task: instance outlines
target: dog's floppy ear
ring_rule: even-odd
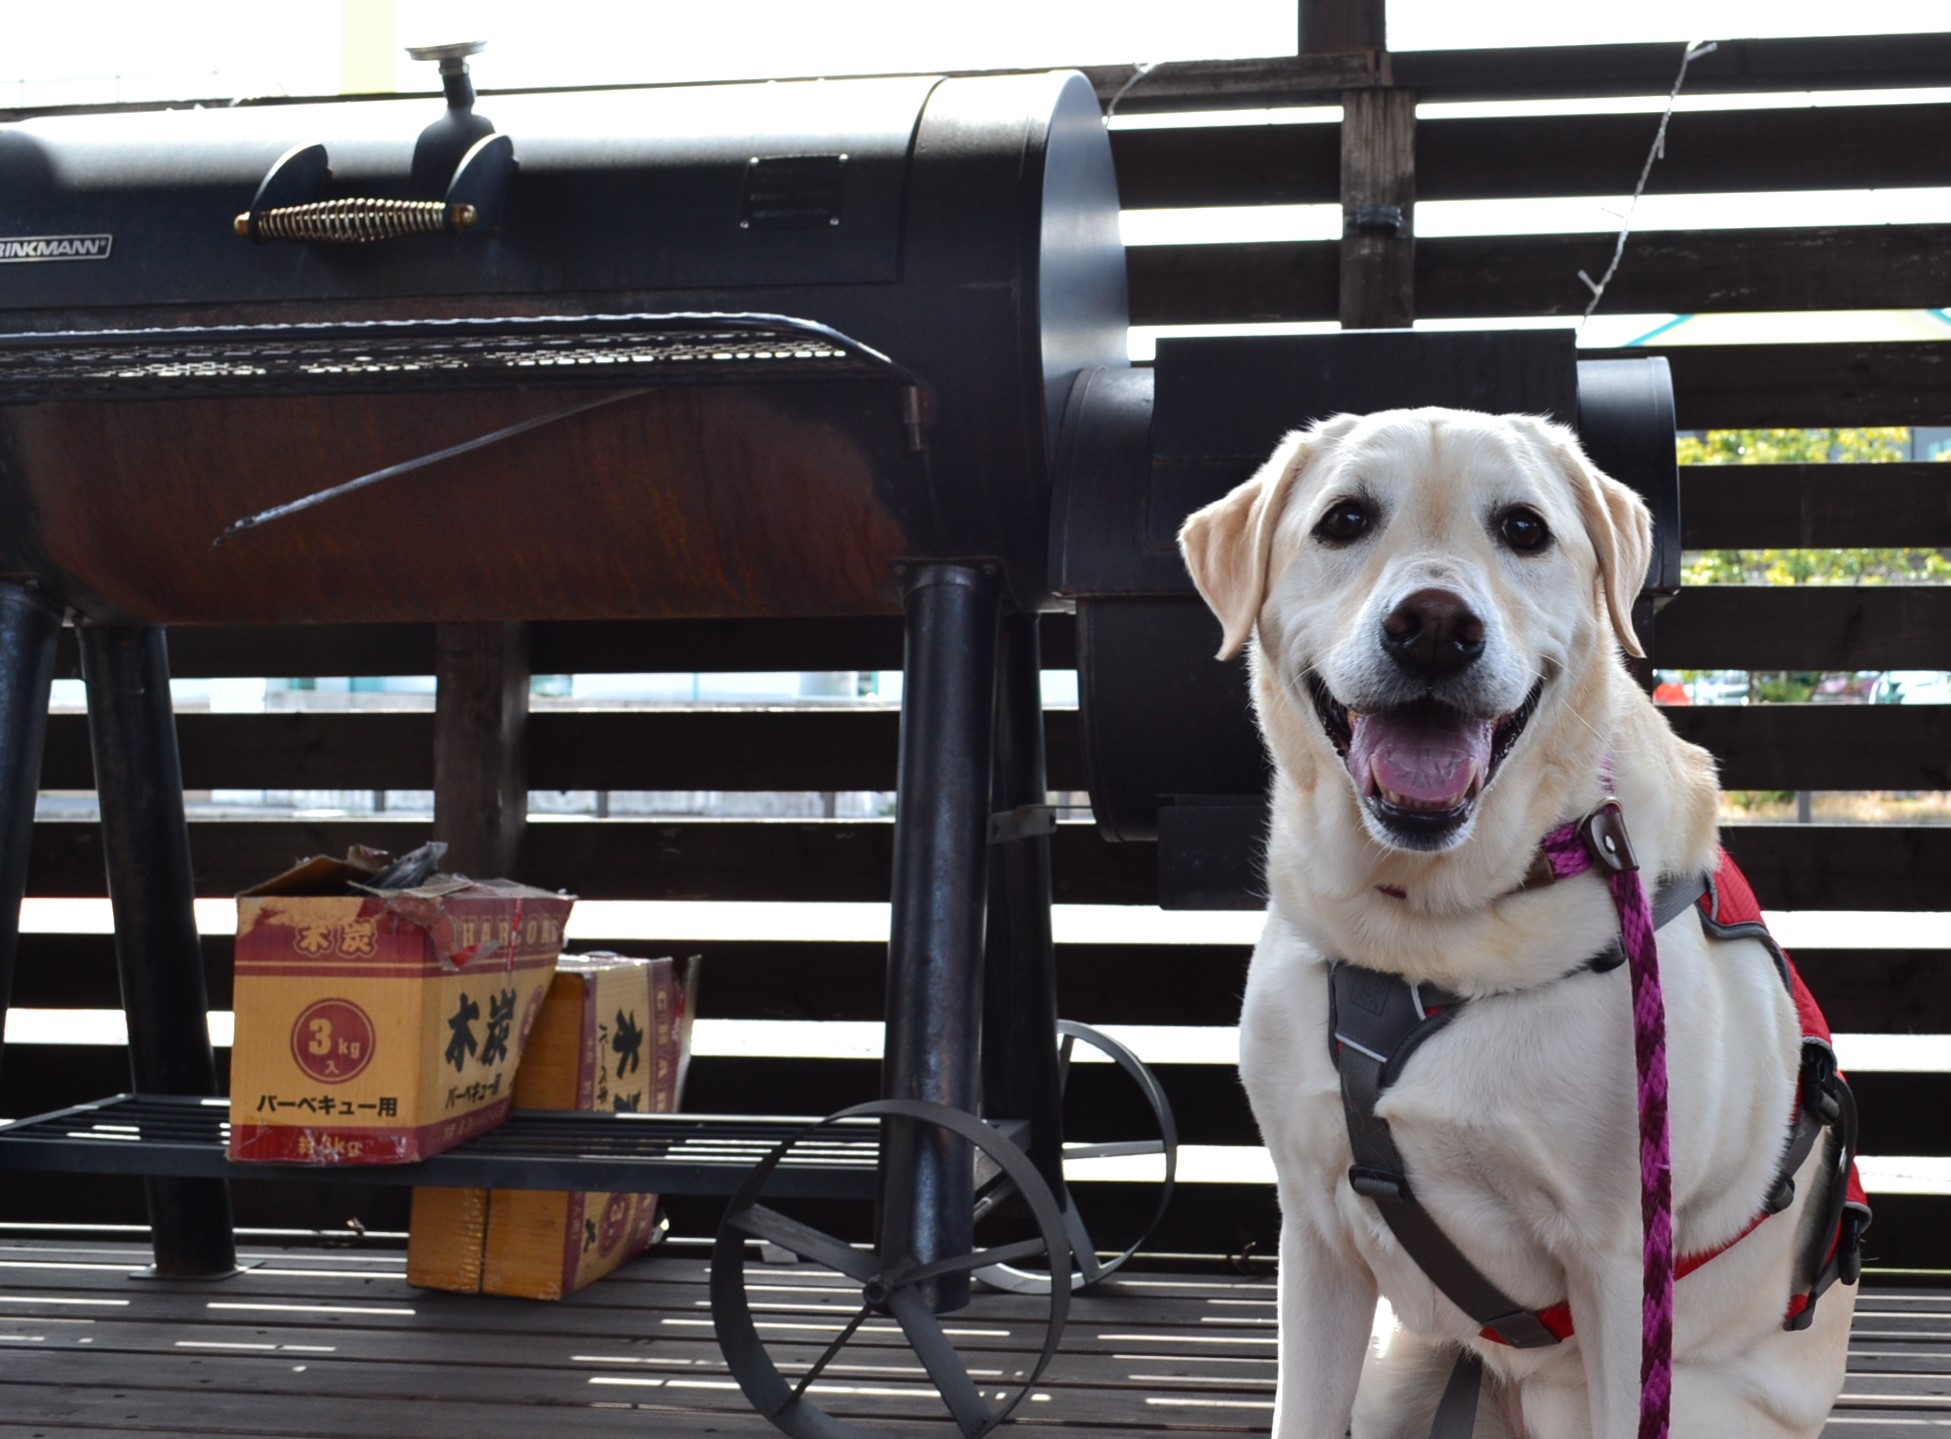
[[[1652,520],[1649,509],[1636,491],[1596,469],[1569,430],[1558,436],[1558,460],[1572,482],[1579,513],[1598,558],[1600,584],[1613,628],[1628,656],[1646,657],[1632,623],[1633,606],[1646,578],[1652,551]]]
[[[1218,659],[1232,659],[1246,642],[1266,594],[1273,536],[1288,493],[1310,454],[1310,434],[1298,431],[1289,434],[1256,474],[1222,498],[1191,514],[1177,536],[1184,560],[1198,590],[1222,623],[1224,636]]]

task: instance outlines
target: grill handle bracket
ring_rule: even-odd
[[[234,217],[235,233],[256,243],[278,240],[331,244],[360,244],[408,236],[468,231],[492,232],[499,225],[509,180],[517,166],[511,140],[473,111],[474,93],[465,57],[483,48],[479,42],[409,50],[415,59],[438,61],[448,107],[444,116],[422,132],[415,149],[410,191],[424,197],[446,177],[444,198],[329,198],[331,171],[326,147],[317,143],[296,145],[278,158],[261,183],[249,210]]]
[[[264,176],[247,212],[236,219],[235,227],[240,235],[257,240],[254,226],[257,218],[269,212],[311,204],[325,199],[331,178],[328,152],[322,142],[295,145],[279,156]]]
[[[409,200],[370,198],[323,199],[331,174],[324,145],[298,146],[281,157],[261,184],[251,209],[235,217],[236,233],[257,243],[287,239],[305,243],[358,244],[413,235],[493,230],[499,223],[509,180],[517,166],[510,137],[493,132],[478,139],[463,156],[442,200]]]

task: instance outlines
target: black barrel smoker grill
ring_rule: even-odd
[[[0,1168],[145,1173],[159,1272],[207,1276],[234,1265],[222,1149],[163,639],[172,624],[904,615],[907,635],[882,1102],[825,1121],[813,1150],[795,1149],[792,1126],[669,1117],[531,1116],[389,1180],[734,1194],[713,1267],[714,1320],[734,1372],[756,1405],[796,1436],[854,1433],[785,1379],[757,1336],[742,1277],[750,1238],[835,1269],[899,1324],[965,1434],[1000,1423],[1054,1351],[1070,1287],[1109,1273],[1063,1188],[1060,1045],[1102,1039],[1056,1020],[1037,615],[1075,605],[1092,797],[1106,837],[1160,841],[1162,902],[1211,906],[1249,894],[1261,766],[1237,684],[1209,662],[1211,631],[1170,546],[1182,515],[1244,476],[1283,429],[1337,409],[1431,402],[1550,412],[1580,423],[1599,460],[1655,497],[1667,541],[1649,595],[1677,569],[1671,411],[1659,362],[1577,364],[1566,336],[1456,336],[1166,343],[1155,372],[1129,369],[1116,183],[1094,93],[1079,75],[895,79],[497,96],[480,112],[457,47],[440,57],[448,107],[431,125],[424,99],[44,116],[0,128],[0,402],[0,1002],[9,993],[55,637],[64,616],[79,629],[136,1093],[0,1130]],[[933,1316],[964,1303],[973,1273],[1050,1295],[1043,1355],[1009,1397],[980,1394]],[[842,1194],[877,1199],[875,1249],[856,1250],[765,1205],[765,1196]],[[1007,1191],[1030,1211],[1013,1240],[978,1246],[973,1225]],[[1110,1045],[1159,1117],[1170,1182],[1171,1116],[1155,1079]],[[295,503],[363,476],[371,484],[303,510]]]

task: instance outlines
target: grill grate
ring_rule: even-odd
[[[693,384],[876,380],[910,387],[919,383],[910,372],[871,348],[815,321],[763,314],[669,314],[571,317],[532,317],[0,334],[0,403],[347,392],[533,386],[632,387]]]

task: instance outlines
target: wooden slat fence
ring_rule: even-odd
[[[536,789],[881,790],[894,782],[896,719],[888,710],[540,711],[527,724],[528,783]],[[530,825],[523,877],[596,899],[885,900],[892,828],[884,821],[589,819]],[[1630,239],[1607,309],[1654,312],[1930,307],[1951,298],[1951,225],[1647,232]],[[1690,589],[1659,618],[1658,661],[1669,667],[1777,670],[1951,669],[1951,587]],[[1678,62],[1678,46],[1488,54],[1345,54],[1162,69],[1130,90],[1121,112],[1341,102],[1343,90],[1391,80],[1428,100],[1665,93]],[[1951,425],[1951,328],[1946,343],[1647,347],[1672,361],[1681,427]],[[1675,118],[1654,193],[1941,185],[1951,104],[1687,112]],[[1846,471],[1819,465],[1690,470],[1683,478],[1688,546],[1951,546],[1951,466],[1904,464]],[[1674,711],[1675,728],[1719,754],[1728,786],[1755,789],[1951,790],[1951,711],[1931,707],[1753,706]],[[432,789],[434,716],[408,712],[183,716],[185,782],[195,789]],[[1413,193],[1425,201],[1629,193],[1658,119],[1650,114],[1448,119],[1437,113],[1416,122]],[[899,622],[865,620],[535,625],[529,639],[533,673],[898,669]],[[1951,911],[1951,825],[1734,824],[1727,839],[1771,909]],[[1335,203],[1341,195],[1339,125],[1242,125],[1114,132],[1122,185],[1132,207]],[[1129,252],[1136,324],[1333,319],[1344,297],[1340,242],[1149,246]],[[1063,1012],[1086,1022],[1223,1027],[1234,1021],[1247,950],[1218,941],[1186,947],[1081,942],[1060,947]],[[1434,239],[1416,244],[1413,301],[1421,316],[1502,318],[1575,314],[1588,298],[1576,271],[1604,268],[1611,235]],[[879,1012],[884,955],[868,942],[744,940],[684,945],[705,955],[706,1017],[872,1020]],[[1951,35],[1731,43],[1693,69],[1689,90],[1730,92],[1936,84],[1951,68]],[[179,631],[171,648],[178,676],[432,673],[432,627]],[[1951,937],[1940,948],[1882,949],[1870,941],[1798,955],[1840,1031],[1951,1034]],[[380,820],[201,820],[192,835],[200,894],[224,896],[297,855],[376,838],[404,847],[427,832],[424,822]],[[875,1092],[872,1062],[763,1058],[700,1060],[691,1102],[706,1109],[829,1109]],[[1865,1144],[1873,1154],[1951,1157],[1951,1073],[1862,1073]],[[124,1087],[122,1050],[15,1046],[0,1067],[0,1113],[29,1113]],[[24,935],[16,1004],[97,1009],[117,1002],[107,936]],[[1258,1186],[1187,1184],[1160,1239],[1168,1249],[1271,1252],[1272,1196]],[[1156,856],[1149,847],[1108,845],[1083,823],[1065,825],[1054,848],[1060,902],[1144,905],[1155,896]],[[1230,1066],[1180,1062],[1161,1069],[1189,1144],[1252,1144],[1251,1124]],[[1880,1196],[1871,1252],[1888,1265],[1951,1265],[1947,1201],[1934,1196]],[[52,819],[38,825],[29,888],[37,897],[103,893],[98,831],[88,821]],[[127,1219],[137,1213],[134,1188],[49,1180],[0,1195],[0,1216]],[[269,1190],[243,1196],[241,1214],[267,1222],[398,1221],[397,1196]],[[82,719],[58,716],[48,736],[45,788],[91,787]],[[1053,787],[1081,787],[1075,714],[1053,710],[1047,722]],[[1080,1099],[1125,1124],[1107,1073],[1080,1073]],[[213,1003],[229,1002],[227,945],[205,940]],[[1046,620],[1046,664],[1071,663],[1070,621]],[[1092,74],[1107,95],[1130,75],[1109,68]],[[679,1221],[708,1228],[707,1206],[691,1206]]]

